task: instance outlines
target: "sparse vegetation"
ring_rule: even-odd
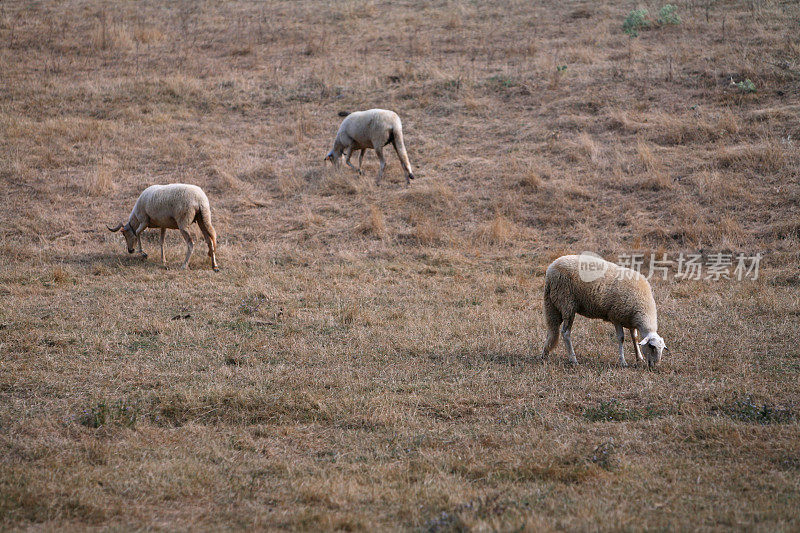
[[[586,408],[583,414],[586,419],[592,422],[611,421],[619,422],[628,421],[634,421],[656,417],[662,414],[658,409],[653,406],[647,406],[644,410],[634,407],[628,408],[623,406],[617,401],[613,399],[609,401],[601,401],[598,405]]]
[[[754,83],[748,78],[742,81],[736,82],[735,81],[734,85],[740,92],[745,93],[756,93],[756,87]]]
[[[0,2],[0,530],[474,530],[796,530],[800,519],[797,331],[800,327],[800,251],[797,62],[797,2],[679,2],[682,24],[628,38],[619,28],[630,2],[440,2],[369,0],[266,2]],[[672,351],[655,372],[617,366],[613,326],[576,319],[574,335],[580,366],[564,366],[563,346],[541,363],[543,269],[558,255],[592,249],[609,259],[631,254],[764,254],[756,281],[651,279],[662,333]],[[188,272],[159,269],[158,230],[143,233],[147,260],[128,255],[104,226],[126,216],[138,194],[148,184],[183,181],[203,186],[212,204],[222,273],[208,270],[204,244],[196,247]],[[336,171],[322,162],[344,110],[388,107],[399,112],[416,178],[407,189],[397,159],[390,156],[383,184],[375,188],[378,159],[369,151],[361,178],[349,168]],[[178,260],[183,239],[167,233],[168,261]],[[748,95],[729,82],[751,79],[759,91]]]
[[[632,37],[637,37],[640,31],[650,27],[650,21],[648,18],[648,10],[643,8],[639,9],[633,10],[628,14],[623,23],[622,28],[625,33]]]
[[[713,413],[720,413],[735,419],[750,422],[762,424],[785,423],[789,423],[798,420],[798,416],[794,409],[790,406],[778,406],[770,404],[769,402],[757,401],[750,397],[746,397],[734,400],[727,404],[720,407],[715,406],[712,410]]]
[[[121,400],[117,400],[110,403],[104,400],[101,400],[85,409],[77,416],[77,422],[88,428],[95,429],[106,426],[117,425],[128,427],[135,426],[137,419],[137,408]]]
[[[657,22],[661,25],[677,25],[681,23],[680,18],[677,13],[677,6],[670,4],[664,4],[659,11]]]

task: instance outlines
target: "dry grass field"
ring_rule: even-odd
[[[680,24],[656,23],[661,2],[417,0],[120,2],[40,0],[0,2],[0,529],[24,529],[561,530],[800,530],[800,30],[800,5],[792,0],[677,0]],[[577,317],[573,338],[580,365],[569,367],[561,344],[546,362],[538,360],[545,333],[541,310],[544,269],[556,256],[587,249],[615,261],[620,254],[763,253],[757,280],[652,280],[662,334],[671,350],[657,370],[618,366],[613,326]],[[146,232],[147,260],[126,254],[122,237],[104,229],[126,218],[140,191],[150,184],[182,181],[202,185],[211,201],[222,272],[212,273],[200,234],[189,271],[160,269],[155,230]],[[323,164],[345,109],[393,108],[404,120],[405,141],[417,178],[407,189],[393,150],[383,185],[374,187],[378,159],[369,152],[363,176]],[[621,31],[628,12],[646,6],[653,23],[633,39]],[[178,232],[167,236],[169,264],[177,267],[186,249]]]

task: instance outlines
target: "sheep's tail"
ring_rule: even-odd
[[[550,295],[550,289],[549,282],[546,281],[544,299],[544,315],[547,328],[547,336],[542,354],[542,358],[546,357],[558,344],[560,328],[562,321],[562,315],[558,309],[551,300]]]
[[[345,117],[351,114],[351,112],[347,111],[339,111],[338,114],[338,116],[343,117]]]
[[[414,179],[414,177],[407,153],[404,144],[402,128],[396,125],[391,132],[391,140],[407,176],[407,181]]]

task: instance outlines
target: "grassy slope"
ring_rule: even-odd
[[[629,3],[408,2],[140,2],[104,9],[96,2],[16,4],[0,7],[0,354],[0,522],[4,527],[69,526],[360,528],[386,527],[444,529],[455,527],[591,529],[727,527],[798,529],[800,453],[798,414],[798,168],[798,6],[778,1],[718,2],[710,9],[679,2],[682,25],[648,30],[632,41],[620,31]],[[673,351],[658,373],[616,367],[612,326],[578,319],[573,339],[582,365],[567,369],[561,347],[544,365],[536,360],[544,334],[540,306],[544,267],[554,256],[588,248],[613,259],[621,253],[729,251],[766,254],[757,282],[653,281],[663,335]],[[195,182],[208,192],[220,241],[221,274],[211,273],[201,243],[188,273],[157,268],[157,232],[147,236],[148,261],[126,256],[119,236],[102,229],[125,216],[145,184]],[[399,111],[417,181],[407,190],[393,153],[386,184],[371,186],[378,160],[369,154],[363,179],[322,166],[342,111],[381,106]],[[759,91],[747,96],[729,86],[731,80],[752,79]],[[182,238],[168,235],[170,264],[182,257]]]

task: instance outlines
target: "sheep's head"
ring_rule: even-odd
[[[342,153],[333,149],[328,152],[325,158],[325,161],[330,161],[337,168],[339,164],[342,156]]]
[[[135,250],[134,249],[135,241],[136,241],[134,232],[129,225],[120,223],[116,227],[112,228],[107,226],[108,231],[116,232],[121,230],[126,242],[127,248],[129,254],[133,254]]]
[[[651,333],[639,342],[643,354],[648,364],[648,368],[652,368],[660,362],[663,352],[667,350],[663,338],[656,333]]]

